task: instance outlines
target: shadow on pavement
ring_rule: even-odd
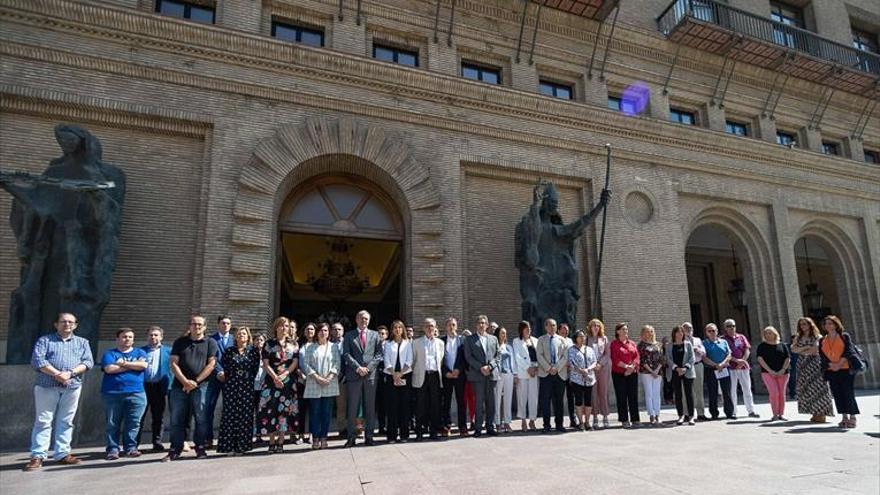
[[[800,421],[785,421],[769,422],[759,425],[762,427],[783,427],[800,426],[814,424],[814,423],[808,420],[804,420]]]
[[[797,434],[808,433],[846,433],[847,430],[839,427],[835,425],[836,426],[814,427],[804,428],[790,429],[785,431],[785,433]]]

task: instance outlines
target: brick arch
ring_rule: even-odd
[[[875,338],[872,329],[876,329],[880,323],[877,318],[878,310],[878,303],[872,295],[876,296],[876,291],[871,289],[868,268],[855,240],[843,229],[833,222],[825,219],[812,219],[807,221],[799,228],[796,242],[802,238],[807,237],[819,242],[825,251],[830,255],[838,286],[839,297],[841,305],[841,316],[848,331],[852,333],[858,342],[867,342]],[[875,366],[867,370],[865,378],[867,382],[876,383],[878,371]]]
[[[404,306],[407,317],[424,312],[426,308],[442,306],[443,294],[437,294],[438,286],[428,282],[432,273],[443,272],[443,254],[435,250],[442,235],[442,219],[440,213],[440,195],[431,178],[428,168],[413,158],[409,148],[399,136],[351,118],[312,118],[301,124],[282,126],[272,137],[260,142],[241,171],[233,213],[232,248],[229,275],[229,311],[243,324],[262,329],[274,315],[276,284],[275,270],[278,232],[278,215],[283,202],[298,184],[316,175],[336,173],[364,177],[382,187],[396,203],[405,223],[404,260],[404,279],[413,290],[405,290]],[[428,290],[414,294],[415,287]]]
[[[747,285],[747,295],[750,299],[749,314],[757,324],[752,330],[756,331],[768,324],[778,326],[788,320],[781,299],[781,291],[776,276],[778,272],[774,257],[767,241],[757,225],[740,212],[726,206],[710,206],[697,214],[686,228],[686,241],[698,227],[709,225],[723,230],[739,246],[738,257],[743,262],[744,278]]]

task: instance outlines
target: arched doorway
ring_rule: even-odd
[[[752,327],[750,309],[754,296],[749,289],[753,285],[750,280],[751,268],[745,248],[735,237],[729,236],[727,230],[712,224],[705,224],[694,229],[687,241],[685,253],[691,319],[697,336],[703,337],[703,327],[708,323],[714,323],[720,327],[724,319],[732,318],[738,321],[738,331],[745,334],[751,342],[756,333]]]
[[[838,280],[840,268],[833,265],[840,263],[833,259],[823,239],[811,236],[804,236],[797,241],[794,247],[798,281],[802,305],[802,314],[809,316],[817,322],[829,314],[840,315],[845,318],[850,315],[845,315],[840,303],[839,288],[844,285],[843,280]]]
[[[278,221],[279,231],[277,274],[278,314],[290,315],[299,321],[341,321],[349,328],[358,309],[367,309],[373,316],[373,321],[379,324],[387,323],[402,314],[401,302],[404,225],[396,206],[387,194],[376,185],[360,177],[344,175],[329,175],[315,178],[295,188],[283,205]]]

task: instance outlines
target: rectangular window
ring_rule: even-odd
[[[490,84],[498,85],[501,84],[501,69],[496,67],[486,66],[463,61],[461,64],[461,75],[465,78]]]
[[[544,95],[567,100],[573,100],[573,86],[544,80],[539,81],[539,92]]]
[[[771,13],[771,19],[785,26],[790,26],[801,29],[805,28],[803,9],[776,1],[770,1]],[[780,45],[792,48],[796,48],[796,38],[794,30],[787,29],[782,26],[774,27],[773,38],[774,42]]]
[[[638,106],[636,100],[615,96],[609,96],[608,101],[608,108],[614,110],[622,112],[630,115],[634,115],[638,113]]]
[[[201,5],[179,0],[156,0],[155,12],[166,16],[189,20],[204,24],[214,24],[215,20],[215,9],[210,6]]]
[[[670,121],[686,125],[696,125],[696,114],[694,113],[679,109],[671,108],[670,111]]]
[[[281,40],[304,44],[309,46],[320,47],[324,47],[324,31],[319,28],[306,27],[277,21],[273,19],[271,30],[271,35],[276,38]]]
[[[750,135],[749,130],[749,125],[733,121],[726,121],[726,125],[725,128],[727,133],[733,134],[739,136],[747,137]]]
[[[419,67],[419,56],[418,51],[407,50],[395,47],[383,45],[373,44],[373,58],[384,61],[412,67]]]
[[[880,164],[880,152],[871,150],[865,150],[864,152],[865,162],[873,164]]]
[[[880,54],[880,47],[878,47],[877,36],[871,33],[852,28],[853,38],[853,47],[870,53]]]
[[[785,132],[781,131],[777,131],[776,136],[776,140],[777,144],[781,145],[786,146],[796,145],[796,139],[795,135]]]
[[[838,143],[832,142],[823,141],[822,146],[822,151],[824,154],[838,156],[840,155],[840,147]]]

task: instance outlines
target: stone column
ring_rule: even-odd
[[[441,36],[439,41],[435,43],[430,39],[427,45],[429,66],[428,69],[432,71],[456,77],[459,73],[459,64],[455,42],[451,47],[447,46],[445,37]]]
[[[803,128],[799,134],[799,138],[802,138],[804,142],[799,142],[798,147],[812,151],[822,153],[822,138],[821,131],[817,129]]]
[[[777,130],[775,120],[768,117],[759,117],[755,122],[755,137],[767,142],[776,143],[776,134]]]
[[[650,87],[650,100],[648,105],[649,115],[654,118],[660,120],[668,121],[670,117],[669,102],[668,95],[663,94],[662,89],[652,85]]]
[[[862,140],[848,136],[843,139],[842,144],[845,156],[859,162],[864,162],[865,158],[863,144]]]
[[[359,56],[365,56],[367,48],[366,31],[366,24],[363,17],[359,26],[356,22],[356,14],[352,11],[345,11],[343,20],[339,21],[337,16],[334,16],[334,21],[332,37],[332,49]]]
[[[826,1],[809,2],[809,7],[804,9],[804,15],[807,22],[807,29],[815,27],[815,32],[820,36],[837,42],[847,46],[852,46],[852,34],[849,14],[843,2],[839,0],[824,0]]]
[[[785,307],[780,308],[779,323],[783,327],[778,329],[782,335],[784,341],[788,341],[790,334],[802,312],[801,298],[794,249],[796,239],[791,238],[797,234],[790,231],[789,224],[788,208],[783,197],[779,196],[774,201],[771,207],[771,213],[773,222],[775,238],[774,246],[779,263],[780,281],[780,287],[783,292],[781,299]]]
[[[606,82],[600,79],[596,76],[588,79],[585,74],[582,78],[583,96],[584,103],[596,105],[605,108],[608,103],[608,91]]]
[[[522,57],[520,64],[513,61],[510,66],[511,79],[510,83],[510,87],[521,90],[536,93],[538,90],[539,79],[536,66],[533,64],[530,65],[526,59],[528,57]]]
[[[215,16],[215,21],[217,25],[254,34],[260,33],[260,25],[262,17],[262,2],[219,2]]]
[[[705,120],[704,126],[712,130],[724,132],[726,129],[726,116],[724,108],[718,105],[706,104],[702,108]]]

